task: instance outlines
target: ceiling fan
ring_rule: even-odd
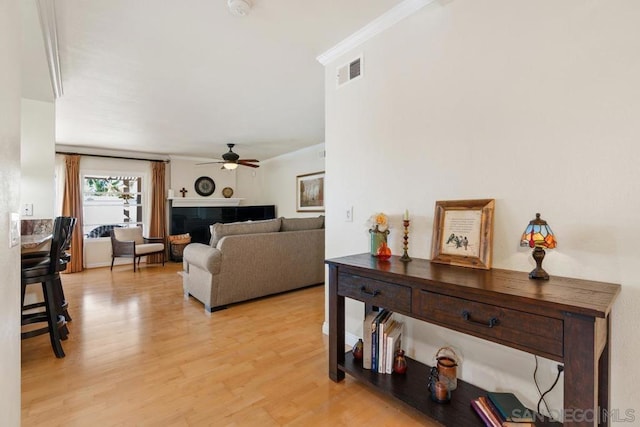
[[[230,143],[226,145],[229,147],[229,151],[222,155],[222,161],[216,161],[212,162],[200,163],[197,165],[211,164],[220,163],[223,165],[222,168],[230,170],[236,169],[240,165],[256,168],[260,165],[252,164],[260,161],[256,159],[240,159],[238,154],[232,151],[232,149],[236,144]]]

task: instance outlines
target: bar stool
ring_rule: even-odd
[[[66,270],[67,266],[71,259],[69,252],[73,232],[77,219],[71,216],[70,233],[65,238],[61,245],[58,267],[58,272],[62,272]],[[56,282],[54,296],[58,312],[63,314],[67,322],[72,320],[72,319],[68,311],[68,303],[65,298],[61,280],[59,278]],[[35,252],[22,253],[22,260],[23,264],[29,264],[28,260],[33,260],[37,258],[48,258],[50,254],[50,251],[39,251]],[[36,304],[33,304],[31,308],[44,306],[44,301]]]
[[[59,358],[65,357],[60,341],[67,338],[68,331],[65,318],[62,313],[63,297],[59,272],[62,267],[66,268],[67,261],[60,259],[63,253],[62,248],[69,245],[72,230],[76,220],[70,217],[57,217],[54,222],[53,234],[49,253],[45,256],[33,256],[25,257],[22,261],[21,277],[22,293],[22,325],[28,325],[38,323],[47,323],[43,327],[21,333],[22,339],[28,338],[48,333],[54,353]],[[40,283],[45,301],[24,306],[26,286]],[[31,310],[43,307],[44,311],[31,311]]]

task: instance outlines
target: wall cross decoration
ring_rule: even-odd
[[[183,199],[188,191],[189,190],[186,190],[183,186],[181,190],[178,191],[182,194]]]

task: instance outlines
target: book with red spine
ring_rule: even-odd
[[[504,427],[504,421],[499,414],[488,398],[484,396],[478,398],[479,403],[486,412],[489,418],[491,418],[493,422],[499,426]]]

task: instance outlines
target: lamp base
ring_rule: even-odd
[[[539,280],[549,280],[549,275],[541,266],[545,255],[545,251],[540,247],[535,247],[534,252],[533,250],[532,256],[536,263],[536,268],[529,273],[529,278]]]
[[[549,276],[547,272],[543,269],[539,268],[541,269],[536,268],[529,273],[529,277],[530,279],[541,280],[549,280]]]

